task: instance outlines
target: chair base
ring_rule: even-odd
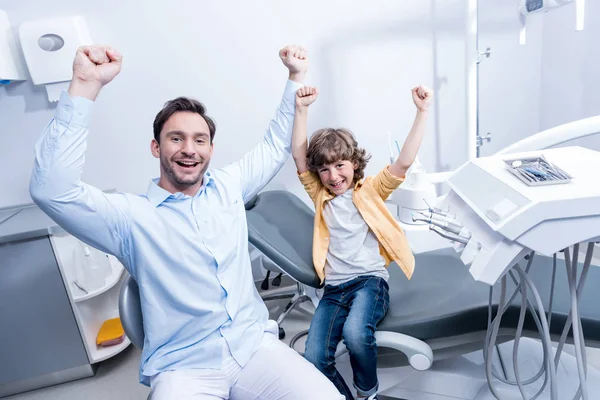
[[[293,293],[278,294],[268,295],[262,297],[263,301],[276,300],[291,298],[287,305],[285,306],[284,311],[280,314],[276,320],[279,327],[279,338],[280,340],[285,338],[285,330],[280,326],[284,320],[296,307],[302,303],[307,302],[312,302],[311,298],[307,295],[304,284],[296,283],[296,287]]]

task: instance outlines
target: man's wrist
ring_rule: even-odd
[[[90,82],[84,81],[74,78],[71,82],[69,86],[68,92],[71,97],[83,97],[88,99],[94,102],[102,87],[101,83],[95,82]]]
[[[291,72],[290,70],[289,76],[289,80],[291,80],[298,83],[303,83],[306,73],[306,71],[296,72]]]

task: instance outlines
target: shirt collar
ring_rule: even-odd
[[[151,204],[156,208],[166,200],[170,198],[177,199],[182,199],[190,197],[180,192],[172,193],[162,188],[158,184],[160,178],[155,178],[150,181],[147,191],[147,197]],[[214,179],[208,170],[204,175],[203,179],[203,183],[197,192],[195,196],[200,195],[207,186],[214,184]]]

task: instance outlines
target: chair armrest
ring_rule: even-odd
[[[414,337],[399,333],[386,331],[376,331],[375,336],[378,347],[383,347],[395,349],[405,354],[411,366],[417,370],[426,370],[431,367],[433,360],[433,352],[430,346],[425,342]],[[342,341],[338,346],[335,356],[338,357],[347,351]]]

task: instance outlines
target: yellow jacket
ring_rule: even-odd
[[[409,280],[413,273],[415,260],[404,233],[384,202],[399,185],[404,181],[404,177],[398,178],[391,174],[387,166],[376,175],[365,178],[356,183],[353,195],[353,202],[361,215],[380,243],[380,251],[386,263],[386,268],[391,261],[395,261],[403,271]],[[324,187],[319,177],[309,170],[299,175],[300,180],[315,205],[315,211],[313,242],[313,263],[316,271],[322,282],[324,281],[324,268],[329,245],[329,231],[323,216],[323,210],[326,202],[336,197]]]

